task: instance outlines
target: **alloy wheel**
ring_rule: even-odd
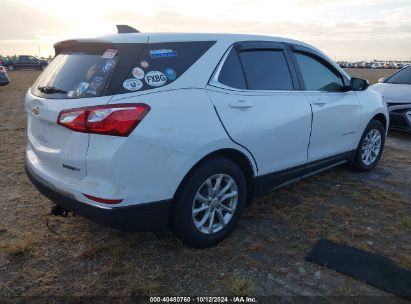
[[[217,232],[224,228],[231,220],[236,210],[238,202],[238,189],[235,180],[230,176],[226,174],[217,174],[210,177],[201,185],[197,191],[193,201],[192,212],[192,217],[195,227],[201,232],[205,234],[212,234]]]
[[[377,159],[381,150],[382,141],[382,137],[380,131],[376,129],[371,129],[367,134],[364,140],[362,147],[361,157],[363,162],[366,166],[369,166],[373,164]]]

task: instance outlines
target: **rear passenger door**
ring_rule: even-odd
[[[250,151],[256,160],[260,175],[268,175],[274,172],[304,164],[307,160],[307,151],[311,127],[311,110],[309,102],[302,91],[298,91],[298,85],[289,55],[285,50],[283,43],[263,42],[243,42],[235,45],[229,49],[217,68],[208,88],[208,93],[217,110],[219,116],[228,133],[233,140]]]

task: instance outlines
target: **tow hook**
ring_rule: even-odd
[[[67,217],[70,210],[64,208],[58,205],[53,205],[55,206],[52,206],[50,214],[56,216],[58,216]]]

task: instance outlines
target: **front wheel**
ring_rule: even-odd
[[[241,170],[233,161],[223,158],[218,158],[209,160],[195,168],[185,180],[180,188],[173,204],[171,216],[171,227],[177,237],[189,245],[195,247],[203,248],[212,246],[224,239],[232,232],[239,220],[242,210],[245,206],[247,194],[246,181],[244,175]]]
[[[14,71],[15,69],[16,68],[12,65],[8,65],[7,68],[9,71]]]
[[[357,148],[355,158],[350,168],[356,171],[363,172],[368,171],[374,168],[377,164],[382,154],[385,142],[385,129],[383,125],[380,121],[374,120],[369,123],[364,132]]]

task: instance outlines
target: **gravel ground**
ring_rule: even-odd
[[[113,230],[80,217],[55,218],[49,216],[50,202],[33,188],[24,173],[24,150],[26,142],[25,128],[26,120],[23,108],[24,93],[39,74],[35,71],[18,71],[10,74],[11,84],[0,89],[0,301],[6,297],[32,297],[30,303],[42,296],[93,296],[112,297],[109,302],[127,302],[130,297],[138,295],[202,295],[311,296],[315,299],[339,299],[329,297],[362,296],[374,302],[397,302],[402,300],[352,278],[305,261],[305,256],[320,238],[326,238],[389,257],[402,266],[411,269],[411,167],[411,135],[390,132],[381,162],[374,171],[362,174],[354,173],[340,167],[291,185],[257,200],[248,208],[233,235],[214,248],[202,250],[189,249],[170,234],[160,240],[149,233],[128,234]],[[46,226],[47,219],[51,228],[60,235],[53,234]],[[351,302],[354,298],[341,298]],[[324,298],[314,296],[329,296]]]

